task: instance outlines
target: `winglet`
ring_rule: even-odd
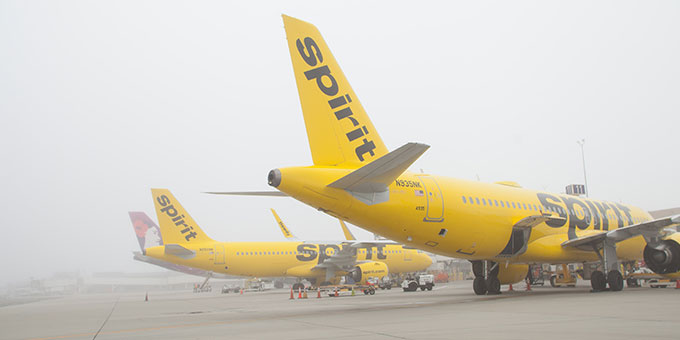
[[[340,224],[346,239],[347,240],[349,241],[356,240],[356,239],[347,226],[344,222],[343,220],[339,219]]]
[[[328,187],[343,189],[349,192],[357,199],[368,205],[377,204],[389,200],[389,185],[400,175],[428,149],[429,145],[411,142],[404,145],[399,148],[356,170],[328,185]]]
[[[273,208],[270,208],[270,209],[276,220],[276,221],[280,228],[286,239],[291,240],[297,240],[297,237],[294,236],[285,225],[276,212]]]

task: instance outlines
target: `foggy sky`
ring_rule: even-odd
[[[586,138],[585,151],[590,197],[632,204],[650,210],[680,206],[678,143],[680,96],[680,3],[671,1],[512,1],[427,2],[371,1],[274,1],[270,2],[182,1],[1,1],[0,6],[0,87],[3,245],[0,284],[61,271],[152,271],[158,268],[132,260],[132,251],[139,249],[126,211],[143,210],[155,218],[149,188],[169,188],[211,238],[222,241],[276,241],[284,239],[268,209],[275,208],[294,234],[303,239],[343,239],[336,220],[290,198],[206,196],[203,191],[269,190],[265,179],[270,168],[312,164],[281,17],[282,12],[317,25],[390,151],[412,140],[432,145],[411,170],[487,182],[513,180],[528,188],[562,193],[566,184],[584,182],[580,148],[575,141]],[[370,233],[351,226],[357,237],[370,238]]]

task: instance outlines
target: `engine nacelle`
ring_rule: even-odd
[[[658,274],[669,274],[677,272],[680,270],[680,244],[675,239],[679,237],[672,237],[673,239],[667,239],[652,247],[649,244],[645,246],[643,254],[644,260],[647,267],[654,272]]]
[[[355,283],[360,284],[365,284],[367,279],[374,278],[381,279],[389,274],[388,268],[386,264],[381,262],[376,262],[372,261],[357,265],[348,272],[347,276],[352,279]]]
[[[511,284],[519,282],[525,279],[529,269],[529,264],[510,264],[506,267],[504,263],[499,263],[498,266],[499,267],[498,278],[501,284]]]

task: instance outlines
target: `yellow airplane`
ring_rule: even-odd
[[[658,273],[671,274],[680,271],[680,234],[669,229],[680,224],[680,215],[655,220],[642,209],[628,205],[524,189],[512,182],[484,183],[410,172],[406,169],[430,146],[417,143],[409,143],[389,152],[317,28],[309,23],[284,15],[283,19],[313,161],[313,166],[290,167],[275,169],[268,173],[268,184],[279,190],[271,196],[288,195],[330,215],[401,243],[439,254],[472,261],[475,276],[473,287],[476,294],[499,293],[501,284],[517,282],[525,277],[529,263],[554,263],[599,262],[603,269],[592,272],[591,284],[594,291],[623,289],[623,280],[618,261],[644,259],[648,267]]]
[[[148,257],[182,266],[195,268],[213,273],[255,277],[290,277],[305,278],[314,284],[322,284],[336,283],[345,275],[357,283],[365,283],[367,279],[374,277],[379,279],[391,273],[401,273],[425,270],[433,262],[428,256],[417,250],[398,245],[393,242],[365,241],[350,241],[331,243],[283,242],[218,242],[207,236],[189,214],[167,189],[151,189],[161,234],[164,244],[144,249],[143,255]]]

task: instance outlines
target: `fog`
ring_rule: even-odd
[[[321,31],[390,151],[412,140],[433,146],[411,167],[415,171],[488,182],[510,180],[532,189],[562,192],[566,184],[583,183],[582,152],[576,141],[584,138],[590,197],[628,203],[649,210],[680,206],[680,162],[677,157],[680,98],[680,3],[668,1],[512,1],[427,2],[373,1],[312,2],[307,1],[234,2],[220,1],[1,1],[0,6],[0,87],[3,245],[0,284],[48,275],[56,271],[159,271],[151,265],[134,261],[131,252],[139,249],[126,212],[143,210],[155,218],[149,188],[169,188],[211,238],[222,241],[275,241],[284,239],[268,209],[273,207],[300,239],[343,239],[338,221],[290,198],[208,196],[204,191],[269,190],[265,178],[271,168],[312,164],[281,17],[282,13],[314,23]],[[351,226],[357,237],[370,238],[372,234]]]

